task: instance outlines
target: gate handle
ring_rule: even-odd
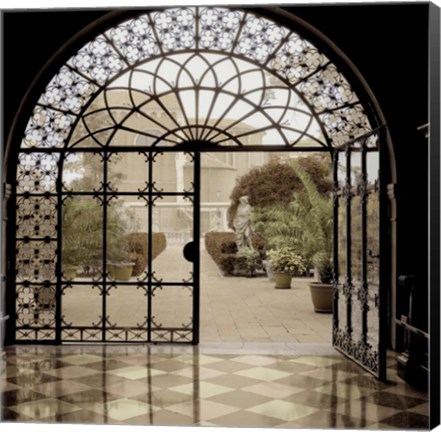
[[[195,242],[193,241],[191,241],[185,245],[183,249],[183,255],[186,260],[190,262],[194,262],[196,258]]]

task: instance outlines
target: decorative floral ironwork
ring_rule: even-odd
[[[319,116],[323,123],[333,144],[338,146],[344,144],[349,140],[351,140],[361,136],[370,130],[369,122],[363,108],[360,104],[349,107],[340,108],[331,112],[326,112]]]
[[[309,117],[320,116],[331,144],[340,145],[370,130],[370,124],[357,96],[344,76],[328,58],[306,39],[277,23],[251,13],[229,8],[186,7],[165,9],[159,12],[142,14],[118,24],[82,47],[53,78],[40,98],[39,103],[44,106],[45,114],[41,114],[42,107],[38,107],[29,123],[22,147],[64,147],[72,123],[76,120],[71,114],[80,114],[87,102],[101,90],[103,85],[116,78],[115,87],[132,89],[136,81],[130,73],[135,66],[147,78],[144,65],[150,61],[153,65],[151,74],[157,77],[168,76],[155,70],[158,63],[157,56],[162,53],[162,60],[174,57],[176,64],[183,64],[187,61],[179,51],[201,53],[205,50],[224,54],[233,64],[224,63],[229,69],[244,72],[244,65],[248,64],[267,71],[269,81],[280,79],[279,90],[266,89],[268,83],[262,85],[249,79],[251,75],[246,75],[246,88],[250,97],[255,91],[254,98],[261,90],[278,100],[273,102],[274,112],[293,108],[278,93],[282,88],[289,92],[298,93],[302,96],[288,99],[297,101],[297,116],[302,112]],[[105,145],[113,133],[109,130],[87,132],[83,119],[79,123],[69,145],[85,140],[81,145]],[[179,142],[196,138],[199,123],[187,115],[188,130],[181,124],[172,132],[176,138],[161,136],[161,145],[175,145]],[[210,54],[209,60],[204,59],[208,68],[203,77],[216,80],[213,92],[226,91],[224,73],[214,70],[217,59]],[[144,88],[159,112],[165,109],[165,104],[158,104],[156,97],[165,89],[182,88],[183,81],[171,80],[175,82]],[[311,130],[302,130],[286,129],[281,135],[281,144],[289,145],[303,139],[311,139]],[[198,89],[203,87],[202,78],[192,77],[195,71],[183,66],[179,76],[188,77]],[[207,110],[197,119],[206,125],[213,122],[213,111]],[[217,134],[224,134],[218,144],[223,146],[229,137],[223,124]],[[282,127],[287,120],[286,115],[272,119]],[[119,123],[113,113],[114,122],[107,127],[117,128]],[[300,98],[305,98],[310,106],[301,106]],[[312,138],[316,145],[321,145],[316,135]],[[132,94],[130,98],[133,102],[140,96]],[[251,112],[244,117],[257,116],[256,112]],[[233,93],[231,97],[242,94],[241,90]],[[257,104],[257,111],[261,110],[264,106]],[[119,76],[125,71],[126,79]],[[207,97],[207,90],[200,96]],[[368,145],[374,145],[372,137]],[[234,85],[232,80],[226,87]],[[173,69],[167,63],[168,70]]]
[[[221,8],[201,8],[199,18],[199,44],[201,48],[213,50],[226,51],[230,51],[237,36],[237,32],[243,19],[243,12]]]
[[[89,42],[74,55],[67,63],[71,67],[77,70],[90,78],[92,82],[98,83],[100,85],[104,84],[123,68],[123,61],[119,55],[104,36],[99,36],[92,41]]]
[[[34,153],[20,153],[19,156],[17,171],[17,186],[16,190],[18,194],[25,193],[32,193],[34,194],[52,192],[52,193],[56,192],[56,183],[58,175],[58,169],[59,153],[53,153],[49,154],[45,153],[36,152]]]
[[[46,148],[63,147],[65,144],[65,140],[75,119],[73,115],[57,111],[49,108],[45,108],[37,105],[35,108],[26,128],[24,137],[21,144],[22,148]]]
[[[86,103],[97,89],[95,85],[81,76],[70,68],[63,66],[57,74],[52,79],[46,88],[39,101],[42,106],[47,106],[67,112],[78,114]],[[61,126],[59,129],[64,130]]]
[[[151,56],[155,55],[159,53],[159,47],[149,21],[148,16],[140,16],[131,20],[130,20],[115,27],[106,32],[106,35],[118,49],[127,62],[131,65]]]
[[[57,201],[56,197],[19,196],[17,199],[16,222],[16,232],[17,238],[32,237],[36,238],[49,237],[57,237]]]
[[[275,54],[274,58],[270,63],[269,67],[288,80],[289,83],[293,85],[304,79],[329,63],[329,59],[315,47],[310,43],[295,33],[291,33],[288,39]]]
[[[236,53],[244,54],[256,60],[260,63],[264,63],[268,58],[280,44],[282,40],[288,32],[287,29],[263,18],[248,14],[243,25],[235,50]]]
[[[55,322],[55,285],[49,285],[46,286],[27,284],[25,285],[18,285],[16,291],[17,300],[16,301],[16,321],[17,327],[36,327],[40,328],[45,327],[49,328],[54,326]]]
[[[53,241],[17,241],[16,254],[16,279],[20,282],[26,281],[33,282],[44,282],[49,281],[54,282],[56,278],[55,269],[55,265],[57,258],[57,243]]]
[[[193,8],[172,8],[153,14],[153,20],[158,37],[164,51],[176,51],[186,49],[193,49],[196,47],[195,30],[195,20],[196,10]]]

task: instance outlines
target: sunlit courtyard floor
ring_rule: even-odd
[[[293,278],[292,289],[274,289],[274,282],[263,276],[253,278],[239,277],[223,277],[214,262],[205,250],[201,250],[201,341],[213,342],[274,343],[331,343],[332,314],[314,313],[308,284],[311,279],[299,278]]]
[[[291,289],[275,289],[274,284],[266,276],[250,277],[224,277],[212,259],[205,250],[201,250],[200,311],[201,316],[200,329],[200,341],[206,343],[244,344],[265,343],[288,345],[302,343],[331,343],[332,314],[314,313],[308,283],[311,279],[297,278],[293,280]],[[154,325],[179,328],[192,324],[192,289],[178,284],[189,277],[192,265],[184,259],[182,253],[183,246],[169,245],[166,250],[153,261],[154,276],[168,283],[176,283],[176,285],[155,288],[151,306]],[[130,286],[118,283],[109,289],[105,301],[105,312],[109,326],[114,325],[133,328],[146,327],[146,320],[148,304],[145,288],[135,285]],[[103,300],[99,287],[77,279],[77,283],[65,289],[62,299],[62,312],[64,322],[74,326],[94,326],[100,322],[103,311]],[[132,278],[130,282],[136,282],[136,278]]]

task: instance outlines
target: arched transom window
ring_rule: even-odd
[[[290,29],[250,12],[224,8],[186,7],[141,14],[106,31],[84,46],[70,58],[48,84],[34,109],[21,144],[22,148],[96,147],[132,145],[137,136],[150,129],[160,132],[160,136],[150,137],[151,145],[174,146],[183,142],[203,140],[222,146],[252,145],[261,144],[306,147],[339,146],[371,130],[371,125],[357,95],[339,69],[310,42]]]

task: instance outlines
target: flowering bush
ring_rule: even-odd
[[[293,276],[299,276],[305,272],[306,270],[303,257],[299,255],[296,251],[290,248],[285,247],[283,248],[270,250],[267,254],[272,270],[277,273],[285,273],[289,274]]]

